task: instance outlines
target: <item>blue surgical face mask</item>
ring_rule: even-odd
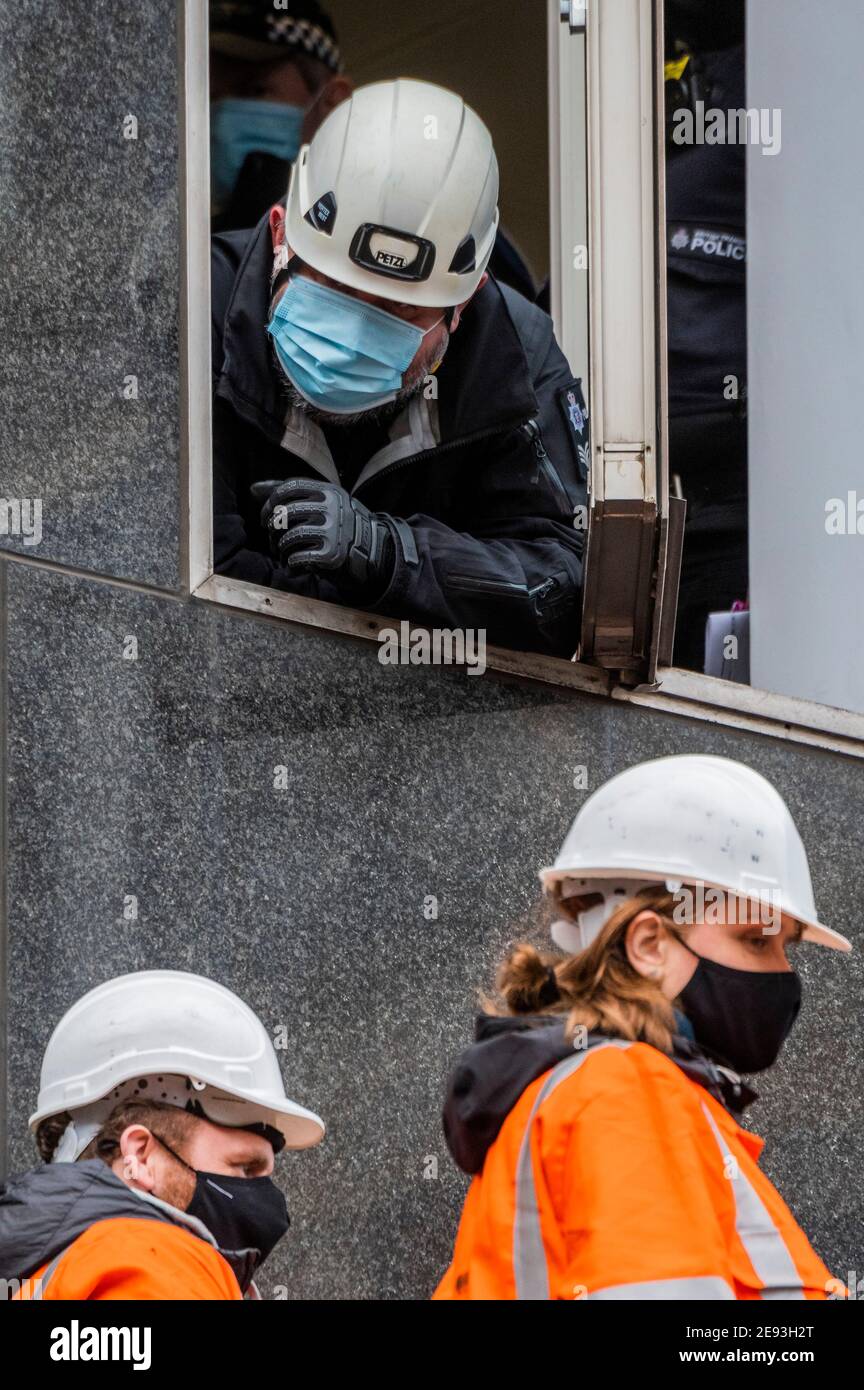
[[[401,388],[403,376],[424,338],[442,319],[425,331],[366,302],[298,275],[291,279],[273,314],[267,330],[273,338],[276,354],[284,372],[305,399],[326,413],[347,414],[369,410],[392,401]]]
[[[246,158],[251,153],[265,153],[288,162],[294,162],[300,147],[304,108],[284,103],[242,98],[230,98],[217,101],[211,106],[211,176],[213,197],[217,205],[230,197]]]

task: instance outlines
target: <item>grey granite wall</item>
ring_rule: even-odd
[[[0,115],[2,292],[0,306],[0,498],[41,504],[41,542],[33,546],[0,519],[0,548],[166,588],[179,586],[179,385],[178,346],[179,243],[177,159],[177,24],[175,0],[119,5],[113,0],[78,0],[56,5],[43,0],[20,0],[0,8]]]
[[[586,766],[590,789],[630,762],[671,752],[710,751],[740,757],[774,780],[800,820],[824,920],[860,939],[854,884],[864,792],[860,763],[593,698],[419,668],[381,667],[374,647],[184,602],[8,563],[8,827],[10,1126],[12,1166],[32,1161],[25,1121],[36,1091],[41,1053],[56,1019],[83,991],[114,973],[169,966],[211,974],[242,994],[274,1029],[286,1026],[291,1046],[282,1059],[290,1092],[323,1113],[330,1131],[320,1150],[290,1157],[282,1167],[295,1223],[264,1284],[298,1297],[425,1297],[446,1261],[464,1187],[443,1146],[438,1117],[447,1066],[469,1036],[475,993],[536,899],[536,869],[553,854],[584,793],[572,790],[574,768]],[[764,1161],[822,1254],[840,1271],[864,1267],[864,1204],[856,1178],[864,1161],[861,1034],[855,1001],[862,996],[862,960],[811,947],[801,953],[807,1005],[781,1065],[767,1080],[751,1122],[769,1141]],[[272,789],[276,765],[290,768],[290,790]],[[137,921],[122,918],[127,894],[138,897]],[[424,917],[424,899],[438,898],[438,921]],[[137,639],[137,661],[122,656],[128,637]]]

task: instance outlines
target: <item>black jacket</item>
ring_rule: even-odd
[[[442,1121],[448,1147],[459,1168],[471,1175],[481,1172],[487,1152],[522,1093],[535,1079],[573,1053],[573,1044],[565,1039],[565,1020],[560,1016],[545,1015],[499,1018],[482,1015],[476,1020],[476,1042],[463,1053],[450,1077]],[[740,1112],[757,1097],[755,1092],[734,1073],[717,1065],[688,1037],[676,1034],[672,1058],[688,1077],[698,1083],[731,1112]],[[588,1046],[601,1035],[588,1033]]]
[[[670,418],[716,415],[744,418],[747,369],[746,336],[746,147],[738,143],[679,145],[667,140],[666,183],[667,231],[667,315]],[[700,66],[708,109],[737,110],[746,107],[744,45],[719,52],[697,54],[690,62]],[[737,398],[724,396],[725,378],[735,375],[739,384]]]
[[[550,317],[492,277],[469,305],[435,377],[438,400],[416,397],[371,446],[368,428],[351,425],[330,432],[341,461],[357,440],[350,476],[340,475],[325,432],[287,404],[266,333],[272,256],[266,218],[256,228],[213,238],[214,504],[215,569],[219,573],[338,603],[341,595],[327,579],[290,573],[273,565],[250,485],[259,480],[323,476],[343,483],[371,510],[389,515],[398,538],[396,568],[388,590],[373,604],[376,612],[432,627],[485,629],[490,643],[570,657],[578,644],[584,532],[574,522],[574,510],[585,505],[589,431],[581,389],[555,341]]]

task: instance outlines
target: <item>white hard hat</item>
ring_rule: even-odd
[[[119,1101],[135,1096],[188,1108],[219,1125],[244,1128],[260,1124],[279,1132],[288,1148],[302,1149],[319,1143],[325,1128],[319,1116],[287,1098],[272,1040],[256,1014],[230,990],[204,977],[182,971],[154,970],[123,975],[94,988],[68,1010],[55,1028],[44,1055],[37,1109],[28,1122],[32,1131],[47,1117],[69,1110],[74,1120],[54,1159],[75,1161]]]
[[[554,864],[539,871],[544,888],[559,898],[600,894],[603,902],[578,914],[578,922],[556,922],[552,932],[557,945],[570,952],[585,949],[620,903],[643,887],[662,883],[672,893],[684,885],[697,885],[768,903],[803,926],[803,938],[847,952],[852,944],[839,933],[818,922],[806,852],[784,799],[763,776],[736,761],[712,755],[679,755],[649,761],[630,768],[612,778],[588,798],[577,815]]]
[[[352,288],[398,302],[447,308],[468,299],[477,287],[493,249],[497,228],[498,168],[490,133],[475,112],[456,94],[433,84],[407,78],[362,86],[328,115],[309,144],[302,147],[292,169],[286,212],[286,240],[293,252],[315,269]]]

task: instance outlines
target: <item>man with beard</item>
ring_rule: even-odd
[[[300,1150],[319,1144],[325,1131],[320,1117],[287,1097],[272,1039],[261,1020],[236,994],[214,981],[185,971],[147,970],[116,977],[90,990],[63,1015],[48,1043],[42,1064],[39,1096],[30,1124],[43,1163],[0,1184],[0,1299],[60,1301],[236,1301],[259,1297],[253,1278],[290,1226],[285,1198],[274,1180],[276,1157],[284,1150]]]
[[[435,627],[485,629],[490,642],[570,657],[578,644],[588,456],[587,415],[581,389],[555,341],[549,316],[486,272],[498,225],[498,171],[489,131],[459,96],[431,84],[402,79],[363,87],[331,113],[294,163],[286,205],[276,204],[254,229],[214,238],[213,299],[215,566],[218,573]]]

